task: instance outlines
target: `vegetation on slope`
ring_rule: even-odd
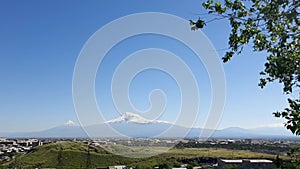
[[[242,150],[232,150],[221,148],[194,148],[172,149],[165,153],[148,158],[129,158],[112,154],[99,147],[89,146],[80,142],[58,142],[38,147],[31,152],[27,154],[17,156],[17,158],[9,163],[4,164],[4,168],[10,167],[19,168],[38,168],[42,167],[47,168],[67,169],[86,168],[93,168],[102,166],[121,165],[125,165],[136,168],[151,168],[155,166],[160,166],[167,165],[171,167],[178,167],[183,162],[192,162],[196,165],[198,160],[200,159],[212,157],[214,158],[218,157],[223,158],[260,158],[275,159],[275,156],[273,155]]]

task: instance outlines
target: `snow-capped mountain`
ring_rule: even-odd
[[[126,112],[117,118],[100,124],[85,126],[84,130],[81,126],[77,126],[73,121],[68,121],[63,125],[52,128],[46,130],[34,132],[26,132],[6,133],[0,132],[0,137],[9,137],[13,138],[20,137],[25,138],[29,137],[30,138],[37,137],[41,138],[52,137],[62,138],[63,137],[67,138],[84,137],[106,138],[115,137],[120,137],[120,134],[125,137],[130,137],[137,138],[144,137],[151,138],[155,137],[170,138],[177,138],[181,136],[184,136],[188,138],[196,138],[201,137],[201,133],[209,130],[210,129],[196,128],[187,128],[180,126],[175,125],[169,122],[157,120],[150,120],[145,118],[140,115],[128,112]],[[278,138],[283,139],[281,138],[300,139],[293,135],[284,128],[282,127],[263,127],[252,129],[245,129],[237,127],[233,127],[220,130],[216,130],[210,138],[235,138],[239,139],[246,138],[261,138],[265,139]],[[88,136],[85,131],[89,131]]]
[[[115,123],[129,123],[146,124],[151,124],[162,123],[171,124],[170,122],[158,120],[150,120],[145,118],[140,115],[133,113],[129,112],[125,112],[127,113],[124,113],[120,116],[118,118],[107,121],[106,123],[110,124]]]

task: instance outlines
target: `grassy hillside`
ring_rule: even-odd
[[[130,159],[108,153],[101,148],[97,147],[90,147],[90,153],[88,153],[88,148],[85,144],[78,142],[59,142],[52,144],[41,146],[37,148],[29,154],[23,155],[18,156],[15,161],[6,164],[6,166],[10,165],[21,166],[25,168],[44,167],[55,167],[59,168],[59,166],[65,166],[62,168],[67,169],[84,168],[89,160],[91,161],[93,166],[107,166],[111,165],[122,164],[130,162],[134,162],[134,159]]]
[[[196,148],[174,149],[169,150],[167,153],[162,154],[148,158],[143,158],[139,159],[133,158],[128,158],[112,154],[99,147],[89,147],[89,154],[88,151],[88,146],[82,143],[78,142],[59,142],[51,144],[42,146],[35,149],[35,150],[28,154],[18,156],[15,160],[9,163],[5,164],[5,168],[9,166],[18,168],[22,166],[22,168],[53,167],[64,169],[89,168],[104,166],[117,165],[124,164],[128,166],[138,166],[141,168],[146,168],[150,166],[157,166],[161,164],[167,163],[170,165],[178,165],[180,160],[185,159],[190,159],[202,157],[210,157],[233,158],[262,158],[275,159],[275,156],[267,154],[251,152],[250,151],[209,148]],[[120,146],[117,148],[120,149]]]

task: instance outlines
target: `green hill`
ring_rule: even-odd
[[[103,166],[120,165],[124,165],[134,167],[138,166],[138,168],[151,168],[158,165],[167,164],[170,166],[178,166],[183,159],[193,159],[201,157],[205,158],[209,157],[232,158],[260,158],[275,159],[274,155],[253,152],[241,150],[234,150],[210,148],[194,148],[172,149],[165,153],[148,158],[129,158],[113,154],[110,153],[99,147],[88,146],[80,142],[58,142],[38,147],[28,154],[20,155],[14,160],[3,165],[2,168],[21,168],[23,169],[40,168],[74,169],[78,168],[89,169]]]
[[[86,168],[87,165],[93,167],[114,165],[123,164],[134,163],[136,159],[131,159],[111,154],[102,149],[103,148],[89,146],[90,153],[88,153],[88,146],[82,143],[78,142],[58,142],[52,144],[41,146],[35,149],[31,152],[27,154],[18,156],[15,160],[5,166],[22,166],[23,168],[52,167],[68,169],[82,168]]]

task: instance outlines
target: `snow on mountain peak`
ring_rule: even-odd
[[[130,123],[146,124],[161,123],[169,123],[169,122],[158,120],[153,120],[147,119],[143,117],[140,115],[134,113],[128,112],[123,113],[121,116],[118,117],[118,118],[107,121],[106,123],[123,123],[121,122]]]
[[[76,126],[75,122],[71,121],[73,120],[69,120],[63,124],[66,126]]]

